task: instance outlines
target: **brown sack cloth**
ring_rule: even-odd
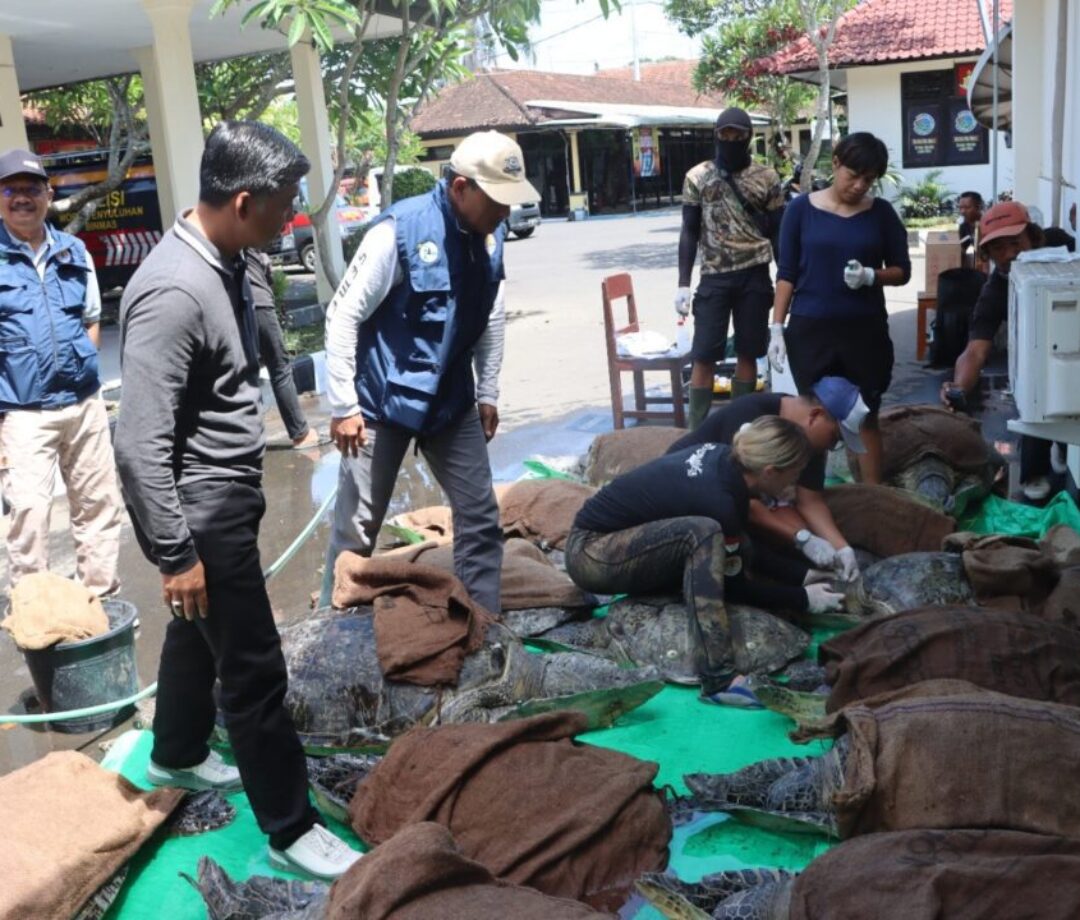
[[[982,688],[1016,696],[1080,706],[1080,631],[1045,621],[1029,614],[1001,609],[957,606],[916,609],[861,625],[829,640],[819,648],[819,661],[826,666],[826,681],[832,688],[825,708],[832,713],[854,702],[921,681],[950,678],[968,681]]]
[[[1001,459],[983,438],[980,423],[970,417],[951,412],[939,406],[923,405],[890,407],[880,412],[879,419],[883,448],[883,480],[893,479],[909,466],[927,455],[940,456],[951,466],[965,473],[985,473],[990,466],[1000,465]],[[857,464],[852,464],[853,470],[857,470]]]
[[[108,618],[99,598],[79,583],[49,572],[41,572],[23,576],[11,591],[11,611],[0,625],[7,630],[20,648],[36,650],[45,648],[63,641],[79,641],[105,634],[109,628]]]
[[[600,435],[594,439],[587,453],[585,463],[585,479],[589,484],[598,487],[663,455],[680,438],[687,434],[686,429],[657,426],[639,426],[632,428],[617,430]]]
[[[332,887],[326,920],[499,920],[592,920],[613,915],[598,913],[577,901],[551,897],[535,890],[496,879],[486,867],[463,856],[446,828],[429,821],[407,826],[365,856]]]
[[[1056,703],[1030,700],[979,689],[959,681],[926,681],[893,693],[892,701],[882,704],[872,698],[852,705],[828,718],[824,731],[800,733],[802,738],[825,733],[849,735],[850,748],[841,789],[832,797],[841,838],[879,831],[924,828],[998,828],[1080,838],[1080,788],[1068,780],[1070,764],[1080,763],[1080,709]]]
[[[584,592],[563,572],[555,568],[540,549],[526,539],[512,538],[504,544],[500,593],[501,604],[504,611],[517,610],[539,607],[593,607],[596,599]],[[383,557],[416,561],[450,572],[454,569],[452,547],[430,542],[393,549]]]
[[[452,574],[435,568],[384,555],[369,559],[352,552],[342,552],[336,562],[332,604],[340,608],[372,603],[374,610],[374,627],[379,664],[386,678],[424,686],[456,684],[465,656],[481,647],[485,626],[494,618],[472,601],[464,587]]]
[[[49,753],[41,759],[0,778],[0,813],[3,817],[4,846],[0,846],[0,918],[6,920],[36,920],[72,917],[94,892],[134,855],[183,799],[185,791],[170,787],[143,793],[120,775],[104,769],[83,754],[70,751]]]
[[[1027,538],[996,534],[984,536],[968,532],[952,534],[942,545],[948,551],[961,551],[965,572],[980,603],[1038,612],[1057,583],[1059,576],[1059,568],[1051,553],[1044,552],[1035,541]]]
[[[868,835],[842,843],[812,861],[793,883],[789,920],[821,920],[827,918],[890,920],[1001,920],[1005,918],[1038,918],[1042,920],[1075,920],[1080,910],[1080,840],[1010,831],[973,829],[936,831],[920,830]]]
[[[563,549],[575,517],[584,504],[595,492],[595,488],[567,480],[553,478],[518,481],[506,488],[496,489],[500,510],[500,524],[506,537],[522,537],[546,548]]]
[[[482,864],[498,878],[555,896],[582,900],[603,910],[620,907],[632,882],[644,872],[658,870],[667,864],[671,825],[652,783],[658,766],[618,752],[574,743],[572,737],[585,729],[586,719],[581,713],[557,712],[526,719],[486,725],[468,724],[414,729],[395,741],[386,757],[359,786],[349,808],[352,827],[364,841],[381,844],[407,825],[432,820],[448,828],[464,856]]]
[[[908,493],[885,486],[861,484],[847,484],[825,489],[823,495],[838,527],[850,544],[884,558],[917,551],[940,552],[944,538],[955,530],[955,521],[917,500]]]

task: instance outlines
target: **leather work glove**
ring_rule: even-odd
[[[674,305],[677,314],[684,317],[688,315],[690,311],[691,301],[691,288],[687,286],[685,287],[679,287],[675,296]]]
[[[774,372],[780,373],[786,360],[786,345],[783,332],[783,324],[774,322],[770,327],[770,340],[767,353],[768,359]]]
[[[802,554],[818,569],[835,569],[837,564],[837,552],[828,541],[815,535],[811,535],[802,543],[797,545]]]
[[[836,552],[836,559],[834,565],[838,573],[841,580],[845,582],[852,582],[858,579],[860,575],[860,571],[856,558],[854,549],[850,546],[845,546]]]
[[[841,593],[833,591],[828,584],[813,584],[804,588],[807,595],[809,612],[816,614],[840,610],[845,596]]]
[[[873,268],[863,266],[856,260],[850,260],[847,264],[844,270],[844,280],[847,286],[852,289],[857,289],[867,286],[872,286],[876,280],[876,275]]]

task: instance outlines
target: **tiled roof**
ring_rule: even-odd
[[[835,40],[828,52],[832,67],[839,68],[913,60],[980,54],[986,46],[976,0],[864,0],[845,14],[838,23]],[[802,38],[767,59],[769,68],[778,73],[797,73],[817,70],[817,55],[808,38]],[[1012,18],[1012,0],[1000,0],[1000,16],[1002,26]]]
[[[693,92],[693,75],[698,63],[698,59],[684,59],[659,62],[640,63],[639,68],[642,83],[667,83],[679,85]],[[633,79],[633,67],[609,68],[598,71],[596,75],[604,78]]]
[[[411,130],[421,135],[453,134],[485,129],[519,129],[542,124],[561,115],[526,106],[526,102],[543,100],[607,104],[648,105],[714,109],[722,106],[722,99],[697,94],[688,83],[645,79],[640,82],[621,76],[607,76],[605,71],[595,76],[570,75],[526,70],[516,70],[478,74],[462,82],[445,88],[423,105],[411,121]]]

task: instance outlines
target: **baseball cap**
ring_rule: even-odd
[[[996,238],[1016,236],[1023,232],[1031,219],[1028,209],[1022,203],[1015,201],[997,203],[984,213],[979,224],[979,244],[983,245]]]
[[[38,157],[29,151],[22,149],[13,149],[0,156],[0,181],[18,175],[30,175],[48,180],[48,176]]]
[[[540,195],[525,177],[523,156],[520,146],[510,138],[498,132],[491,130],[471,134],[462,141],[453,152],[450,161],[451,168],[460,175],[472,179],[490,198],[502,205],[523,204],[540,201]]]
[[[860,430],[869,410],[862,398],[858,387],[846,378],[831,376],[822,378],[811,387],[811,391],[829,413],[838,423],[846,447],[855,453],[863,454],[867,451],[860,437]]]
[[[751,119],[748,113],[744,110],[738,107],[729,107],[722,111],[718,117],[715,126],[715,130],[719,130],[726,127],[734,127],[753,133],[753,127]]]

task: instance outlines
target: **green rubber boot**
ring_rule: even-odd
[[[733,378],[731,382],[731,398],[733,399],[754,393],[756,390],[756,380],[752,381],[745,381]]]
[[[689,407],[688,428],[693,431],[702,423],[709,413],[713,397],[713,391],[711,387],[689,387]]]

